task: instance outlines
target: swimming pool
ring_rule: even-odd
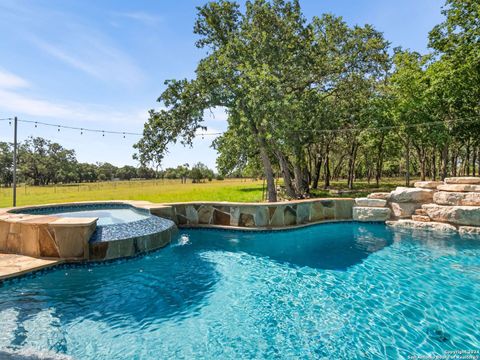
[[[441,354],[454,350],[478,350],[480,343],[480,242],[432,233],[394,232],[382,224],[332,223],[279,232],[246,232],[196,229],[183,231],[188,236],[162,250],[138,258],[106,264],[67,266],[43,274],[7,282],[0,289],[0,352],[33,349],[69,355],[76,359],[241,358],[280,358],[375,359],[407,357],[411,355]]]

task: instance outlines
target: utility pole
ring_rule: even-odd
[[[18,121],[16,116],[15,115],[14,122],[14,141],[13,162],[13,207],[16,207],[16,200],[17,180],[16,176],[17,168],[17,125]]]

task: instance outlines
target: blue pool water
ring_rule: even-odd
[[[146,210],[139,209],[126,204],[116,203],[95,203],[93,204],[73,204],[38,207],[24,209],[22,208],[13,212],[18,212],[27,214],[42,215],[50,215],[71,218],[98,218],[97,225],[103,226],[108,225],[124,224],[147,219],[151,214]]]
[[[5,283],[0,289],[0,353],[19,351],[41,351],[67,355],[77,359],[151,359],[174,358],[217,359],[263,358],[274,359],[364,359],[407,358],[414,355],[441,354],[455,350],[480,350],[480,241],[429,233],[393,232],[381,224],[331,223],[292,231],[255,233],[213,230],[185,230],[186,237],[166,248],[146,256],[115,263],[65,267],[39,275]]]
[[[141,213],[133,209],[100,209],[96,210],[89,210],[79,211],[52,213],[51,215],[63,217],[74,218],[89,218],[96,217],[98,218],[97,225],[108,225],[128,223],[146,219],[150,216],[149,215]]]

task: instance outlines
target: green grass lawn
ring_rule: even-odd
[[[21,185],[17,190],[17,206],[26,205],[80,201],[107,200],[146,200],[154,202],[214,201],[258,202],[262,201],[262,194],[263,182],[249,179],[229,179],[222,181],[215,181],[196,184],[191,183],[181,184],[179,180],[164,180],[104,182],[84,184],[37,187]],[[312,190],[312,195],[316,197],[359,197],[375,191],[390,191],[397,186],[403,186],[403,179],[384,179],[379,189],[374,183],[370,184],[360,181],[355,184],[355,192],[332,193],[327,190]],[[12,205],[12,188],[0,188],[0,207],[7,207]],[[331,183],[331,188],[337,190],[347,190],[346,181],[340,181]]]
[[[181,184],[180,180],[163,180],[104,182],[73,185],[64,185],[37,187],[21,185],[17,189],[17,206],[25,205],[82,201],[105,200],[146,200],[154,202],[177,202],[201,200],[208,201],[222,201],[257,202],[262,201],[262,181],[253,181],[249,179],[228,179],[223,181],[216,181],[194,184],[189,181],[185,184]],[[12,206],[12,188],[0,188],[0,207]]]

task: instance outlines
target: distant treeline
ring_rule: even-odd
[[[18,151],[17,174],[18,182],[39,186],[62,183],[64,184],[116,180],[149,179],[181,179],[184,183],[188,178],[195,182],[200,182],[205,179],[212,180],[215,176],[214,172],[202,163],[198,163],[191,167],[187,163],[176,168],[168,168],[164,170],[156,170],[146,167],[136,167],[128,165],[118,167],[106,162],[98,162],[94,164],[78,162],[74,150],[64,148],[59,144],[40,137],[32,137],[19,144]],[[0,184],[8,187],[12,185],[13,179],[13,144],[5,142],[0,142]]]

